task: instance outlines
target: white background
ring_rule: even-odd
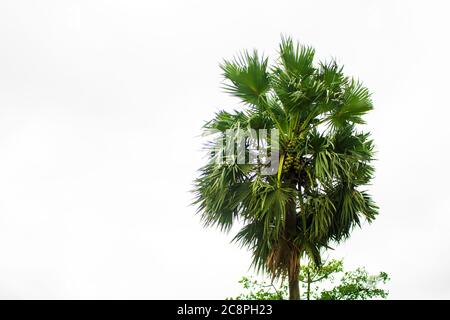
[[[372,272],[387,271],[392,279],[389,286],[392,298],[450,298],[450,214],[448,157],[450,132],[449,125],[449,8],[446,1],[128,1],[2,1],[0,5],[0,298],[222,298],[239,293],[238,279],[249,272],[250,253],[228,243],[234,234],[225,235],[216,230],[203,229],[194,208],[190,206],[192,181],[202,162],[200,126],[220,108],[239,108],[238,102],[221,91],[221,73],[217,63],[243,49],[256,48],[274,58],[281,33],[315,47],[319,59],[336,58],[345,65],[347,74],[358,76],[373,92],[375,109],[368,117],[368,128],[372,131],[378,150],[377,172],[372,192],[381,209],[378,220],[355,231],[350,240],[336,248],[330,257],[344,257],[348,268],[365,266]]]

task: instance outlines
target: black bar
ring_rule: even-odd
[[[307,316],[312,316],[321,319],[325,317],[359,319],[377,317],[384,319],[392,317],[412,317],[423,316],[425,320],[433,316],[447,318],[447,311],[450,306],[450,301],[397,301],[393,300],[373,301],[246,301],[194,300],[159,300],[143,301],[103,300],[99,301],[91,300],[60,300],[24,301],[0,301],[0,306],[3,314],[9,313],[15,316],[42,316],[48,318],[61,318],[69,316],[78,318],[93,317],[109,317],[129,319],[131,317],[139,319],[259,319],[279,319],[285,317],[289,319],[303,319]]]

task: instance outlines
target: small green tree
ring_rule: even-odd
[[[313,263],[302,265],[299,276],[299,280],[301,291],[301,297],[307,300],[363,300],[380,298],[384,299],[388,297],[388,292],[381,287],[390,280],[386,272],[381,272],[371,276],[364,267],[358,268],[352,271],[344,271],[342,260],[332,260],[318,269]],[[244,277],[239,281],[245,290],[245,292],[232,299],[237,300],[282,300],[288,298],[288,286],[282,282],[278,287],[275,284],[264,281],[258,281],[248,277]]]
[[[325,264],[320,267],[318,267],[313,263],[306,264],[302,266],[300,272],[299,276],[299,280],[302,286],[302,292],[305,292],[305,299],[310,300],[313,295],[316,299],[318,294],[319,289],[318,285],[328,280],[329,282],[333,283],[336,275],[343,272],[343,260],[333,260]]]
[[[320,293],[319,300],[364,300],[378,298],[387,298],[388,292],[378,287],[378,285],[386,283],[389,279],[387,272],[381,272],[375,275],[369,275],[367,271],[363,268],[359,268],[354,271],[349,272],[345,272],[338,285],[330,290],[325,290]]]

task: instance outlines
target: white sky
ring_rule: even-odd
[[[257,48],[273,57],[282,33],[315,47],[319,58],[335,57],[346,66],[347,73],[358,76],[374,93],[375,109],[367,119],[378,149],[377,175],[371,191],[381,208],[378,220],[355,231],[351,239],[331,253],[330,257],[345,257],[347,267],[365,266],[372,272],[383,270],[391,275],[390,298],[450,298],[450,202],[448,194],[449,102],[449,6],[446,1],[161,1],[18,1],[1,0],[0,5],[0,298],[222,298],[239,293],[238,278],[249,273],[250,253],[228,243],[234,234],[224,235],[216,230],[203,229],[189,204],[192,179],[203,162],[199,136],[201,125],[219,109],[237,107],[237,101],[220,91],[221,72],[217,63],[243,49]]]

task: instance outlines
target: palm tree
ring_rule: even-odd
[[[305,257],[319,266],[321,262],[321,252],[347,238],[353,227],[360,224],[362,220],[372,221],[377,214],[378,209],[368,192],[360,188],[369,183],[373,175],[373,144],[369,134],[361,131],[362,117],[373,108],[369,92],[360,82],[345,76],[335,61],[313,64],[315,52],[313,48],[295,43],[289,38],[283,38],[279,47],[279,58],[270,66],[267,58],[260,57],[257,52],[244,52],[230,61],[224,61],[221,66],[225,79],[224,90],[243,101],[242,110],[230,112],[220,111],[204,127],[206,133],[212,130],[221,132],[220,138],[211,140],[206,146],[208,153],[208,162],[200,171],[194,187],[195,202],[205,226],[217,226],[224,231],[229,231],[236,221],[242,227],[233,240],[252,251],[253,258],[252,265],[259,271],[268,272],[275,278],[288,278],[290,299],[300,299],[299,282],[300,258]],[[279,152],[279,162],[273,175],[261,174],[261,168],[269,165],[260,159],[256,162],[244,163],[217,160],[224,157],[226,133],[251,129],[279,130],[279,144],[273,143],[268,136],[247,136],[244,143],[247,147],[255,143],[266,146],[271,153]]]

